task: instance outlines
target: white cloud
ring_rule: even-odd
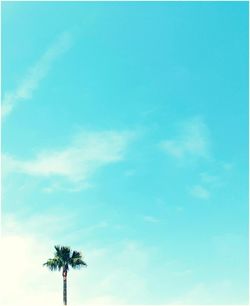
[[[195,272],[175,259],[163,257],[160,251],[136,241],[125,240],[114,243],[107,243],[88,241],[79,237],[79,243],[72,245],[73,249],[83,251],[88,267],[77,271],[70,270],[68,282],[68,297],[71,306],[108,304],[112,305],[138,305],[146,304],[149,298],[156,297],[156,302],[151,304],[162,304],[166,299],[166,305],[187,304],[199,305],[203,304],[230,304],[230,300],[236,304],[244,304],[245,295],[237,294],[241,284],[237,284],[237,280],[229,279],[220,279],[211,283],[202,282],[194,283],[190,275]],[[42,229],[48,227],[39,220],[40,224],[35,232],[33,224],[29,230],[29,221],[25,222],[26,228],[23,232],[23,223],[13,218],[11,230],[6,231],[2,237],[1,268],[2,277],[1,290],[2,305],[6,306],[61,305],[62,299],[62,275],[58,272],[52,272],[43,267],[42,263],[52,256],[54,241],[51,237],[55,237],[53,229],[45,235],[41,235]],[[238,250],[238,235],[236,243],[230,244],[231,236],[228,236],[226,245],[220,246],[225,239],[221,237],[215,237],[214,243],[221,255],[229,251],[229,247]],[[156,290],[162,282],[169,291],[169,297]],[[190,280],[187,286],[183,287],[183,280]],[[176,292],[171,295],[171,289],[176,286]],[[67,222],[60,222],[64,224],[67,229]],[[236,262],[234,257],[231,262]],[[53,224],[52,217],[50,223]]]
[[[141,274],[148,266],[150,257],[144,247],[133,241],[128,241],[114,245],[110,245],[101,249],[96,245],[93,247],[77,245],[74,249],[84,251],[85,257],[88,267],[79,271],[70,270],[69,275],[68,288],[70,305],[85,305],[108,304],[117,305],[126,304],[128,297],[132,298],[138,294],[138,290],[145,290],[144,286],[145,280]],[[49,236],[37,236],[34,231],[19,232],[21,225],[13,218],[11,231],[8,230],[2,237],[1,245],[4,252],[1,252],[1,270],[3,281],[1,285],[2,292],[1,297],[3,306],[17,306],[22,305],[31,306],[36,305],[40,306],[45,305],[61,305],[62,297],[62,281],[60,272],[52,272],[41,265],[53,255],[53,247],[54,243]]]
[[[165,281],[167,287],[171,284],[173,275],[186,278],[193,272],[189,269],[179,270],[175,266],[175,270],[172,275],[165,265],[173,263],[164,262],[159,267],[152,265],[154,261],[153,254],[149,249],[135,241],[128,241],[121,243],[100,247],[96,245],[92,247],[79,245],[73,248],[84,252],[88,268],[77,271],[69,270],[68,289],[68,298],[71,306],[90,305],[122,305],[141,304],[147,300],[147,296],[154,294],[154,287],[155,281]],[[30,306],[41,306],[45,305],[56,306],[62,305],[62,277],[60,273],[47,270],[42,264],[53,255],[53,242],[49,237],[41,239],[36,236],[34,232],[25,233],[21,234],[14,230],[2,237],[1,268],[2,281],[1,286],[1,305],[8,306],[17,306],[21,305]],[[238,297],[234,285],[230,280],[224,279],[209,284],[203,282],[189,285],[185,292],[180,288],[177,294],[177,299],[168,298],[165,305],[188,304],[196,305],[207,304],[230,304],[230,300],[236,304],[244,304],[243,297]],[[159,274],[157,278],[152,272],[158,272],[164,270],[164,276],[170,275],[168,279]],[[161,296],[164,297],[164,291]]]
[[[56,189],[60,188],[58,179],[62,178],[74,185],[75,191],[90,187],[87,181],[98,169],[107,165],[123,160],[128,145],[135,135],[134,133],[130,132],[102,131],[104,132],[83,132],[77,135],[69,146],[62,149],[43,151],[38,154],[34,159],[28,160],[19,160],[9,155],[4,155],[2,161],[3,167],[3,171],[5,175],[12,172],[21,173],[32,176],[57,178],[57,183],[53,184],[44,191],[51,192]]]
[[[1,272],[4,280],[1,284],[2,288],[1,300],[2,299],[1,305],[8,306],[13,306],[24,305],[29,306],[36,305],[41,306],[45,304],[48,305],[60,305],[59,297],[57,293],[56,286],[57,282],[56,275],[51,274],[48,283],[48,276],[45,270],[42,266],[42,264],[49,254],[47,251],[46,246],[40,241],[35,241],[32,237],[24,235],[22,236],[13,234],[11,235],[2,236],[1,243],[2,249],[5,252],[1,252]]]
[[[66,223],[69,229],[75,222],[76,215],[72,212],[68,212],[66,215],[55,213],[44,213],[39,215],[34,213],[32,216],[25,218],[25,222],[21,223],[16,220],[14,213],[10,214],[4,215],[2,219],[2,226],[4,233],[12,235],[17,233],[23,235],[30,232],[34,233],[38,233],[37,236],[49,236],[52,240],[52,237],[59,234],[65,238],[65,227],[61,225]]]
[[[165,140],[160,143],[162,149],[167,153],[177,159],[180,159],[194,157],[203,157],[207,158],[209,155],[209,144],[208,129],[204,122],[199,118],[194,118],[186,122],[181,125],[178,136],[174,139],[169,139]]]
[[[200,185],[197,185],[193,186],[190,190],[190,194],[195,197],[197,198],[204,199],[208,199],[210,196],[210,194],[208,190],[204,187]]]
[[[35,65],[31,67],[20,83],[18,87],[14,90],[5,94],[3,98],[1,113],[2,117],[5,117],[11,113],[20,101],[30,99],[32,98],[34,92],[38,87],[41,80],[45,78],[54,62],[61,54],[65,52],[71,47],[72,39],[71,35],[66,32],[59,36],[55,42],[48,48]]]

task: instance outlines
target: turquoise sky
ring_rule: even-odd
[[[2,6],[2,158],[3,168],[2,213],[3,233],[10,258],[13,247],[18,246],[23,262],[23,269],[13,271],[16,280],[23,280],[16,284],[17,295],[6,294],[4,305],[20,305],[20,299],[28,306],[54,300],[53,305],[61,299],[61,275],[48,272],[41,265],[52,253],[54,244],[69,245],[84,252],[88,269],[69,274],[69,298],[72,306],[88,304],[246,304],[248,300],[248,50],[248,2],[136,2],[132,3],[44,2],[4,2]],[[30,292],[30,283],[33,287],[34,297]]]

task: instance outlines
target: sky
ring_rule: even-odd
[[[4,250],[1,261],[4,277],[2,306],[62,305],[62,281],[60,273],[47,271],[42,264],[53,255],[53,245],[67,245],[82,252],[88,267],[79,271],[68,271],[68,299],[71,306],[106,304],[203,305],[248,304],[248,2],[94,2],[2,2],[2,243]]]

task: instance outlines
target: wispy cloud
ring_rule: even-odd
[[[209,155],[209,136],[208,129],[206,125],[201,118],[195,117],[181,124],[177,136],[173,139],[169,139],[165,140],[160,143],[162,149],[168,154],[172,156],[177,159],[189,158],[196,157],[203,157],[207,158]]]
[[[40,238],[46,236],[50,237],[52,239],[53,236],[58,235],[65,237],[65,232],[70,228],[75,224],[75,220],[76,216],[74,212],[69,212],[66,214],[51,212],[46,213],[34,214],[25,217],[25,222],[20,222],[16,217],[14,213],[10,214],[5,214],[5,215],[2,221],[2,227],[5,234],[12,235],[16,235],[16,233],[23,235],[25,235],[30,232],[37,233],[37,238]],[[62,224],[67,224],[67,229],[65,231],[65,227],[62,227]],[[43,231],[40,230],[43,228]]]
[[[3,172],[6,174],[14,172],[34,176],[46,178],[55,178],[57,179],[47,191],[50,192],[59,188],[60,190],[60,182],[57,180],[61,178],[68,182],[72,183],[76,191],[77,191],[87,187],[89,183],[87,181],[98,169],[113,163],[123,160],[127,148],[131,141],[135,137],[135,133],[127,131],[120,132],[114,131],[104,131],[100,132],[83,132],[74,137],[72,143],[65,148],[45,151],[40,152],[36,157],[30,160],[21,160],[9,155],[3,155]]]
[[[190,194],[193,196],[197,198],[204,199],[208,199],[210,196],[210,192],[204,187],[200,185],[197,185],[193,186],[190,190]]]
[[[148,216],[143,216],[144,221],[150,223],[158,223],[161,221],[159,219],[153,216],[146,215]]]
[[[27,73],[21,81],[16,89],[12,91],[6,93],[3,97],[1,112],[3,118],[10,114],[18,105],[21,101],[26,100],[32,98],[35,91],[38,87],[41,80],[45,78],[52,66],[54,62],[59,56],[67,51],[71,47],[72,43],[72,36],[69,32],[65,32],[58,37],[55,41],[45,52],[37,62],[29,69]]]

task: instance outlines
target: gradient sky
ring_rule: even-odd
[[[15,262],[11,271],[5,267],[4,306],[30,305],[61,305],[61,274],[48,272],[41,264],[53,255],[53,244],[70,245],[73,249],[82,250],[89,268],[69,274],[69,305],[103,304],[243,304],[248,302],[248,57],[248,2],[218,2],[98,3],[76,2],[24,3],[4,2],[2,6],[2,160],[3,164],[2,217],[3,242],[6,247],[4,259]]]

